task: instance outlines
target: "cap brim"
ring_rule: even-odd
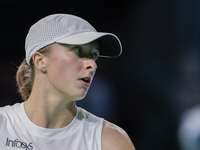
[[[98,39],[100,47],[100,56],[98,57],[106,57],[111,58],[120,56],[122,52],[122,48],[120,40],[115,35],[110,33],[96,32],[84,32],[76,34],[70,36],[64,37],[55,41],[58,43],[67,44],[75,45],[79,45],[86,44]]]

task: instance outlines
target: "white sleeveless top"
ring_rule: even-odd
[[[79,107],[77,107],[77,112],[75,117],[71,123],[67,126],[63,128],[57,129],[49,129],[40,127],[32,123],[29,119],[25,112],[24,107],[24,103],[18,103],[12,106],[7,106],[0,108],[0,150],[102,150],[101,142],[101,138],[103,123],[104,119],[94,116],[94,115]]]

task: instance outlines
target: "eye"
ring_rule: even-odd
[[[96,61],[98,58],[98,56],[97,55],[93,55],[93,59]]]
[[[74,46],[73,51],[79,55],[83,54],[82,53],[82,49],[79,47],[75,47]]]
[[[95,49],[94,48],[91,52],[92,55],[94,60],[96,61],[98,59],[100,51],[99,53],[99,50]]]

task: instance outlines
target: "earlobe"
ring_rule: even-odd
[[[34,63],[36,68],[43,72],[44,73],[46,73],[47,69],[46,71],[46,56],[39,52],[35,52],[32,57]]]

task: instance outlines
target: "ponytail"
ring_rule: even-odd
[[[33,83],[34,79],[34,69],[33,62],[28,65],[26,61],[26,59],[24,59],[19,67],[16,75],[16,79],[18,87],[18,92],[20,93],[23,100],[26,101],[29,97],[32,90]]]
[[[16,74],[16,79],[18,88],[18,92],[21,94],[21,98],[25,101],[28,99],[31,93],[33,85],[35,74],[34,68],[34,64],[32,58],[30,61],[30,66],[27,62],[26,59],[24,59],[21,64],[18,68],[18,70]],[[47,54],[50,54],[50,45],[49,45],[37,51],[47,56]]]
[[[24,59],[19,67],[16,75],[16,79],[18,87],[18,92],[20,93],[23,100],[26,101],[29,97],[32,90],[33,83],[34,79],[34,65],[32,60],[30,63],[30,65],[27,64],[26,59]]]

